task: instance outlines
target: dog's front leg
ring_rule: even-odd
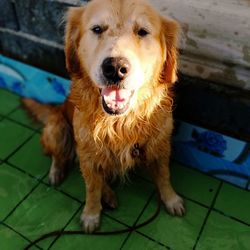
[[[91,166],[89,166],[90,164],[83,162],[80,161],[81,169],[85,181],[86,187],[86,202],[81,216],[81,220],[83,227],[84,231],[87,233],[91,233],[96,230],[99,226],[102,207],[101,202],[103,186],[103,182],[104,182],[102,173]]]
[[[152,175],[159,192],[161,200],[162,200],[168,212],[172,215],[176,215],[180,216],[184,215],[185,211],[183,199],[179,196],[177,195],[172,186],[170,181],[169,164],[168,165],[169,160],[165,158],[157,161],[150,168],[150,171]]]

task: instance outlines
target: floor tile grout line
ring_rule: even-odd
[[[44,177],[45,179],[48,175],[49,171],[48,171],[40,178],[38,178],[19,167],[14,164],[7,161],[3,163],[5,163],[12,167],[16,169],[39,182],[47,187],[51,188],[61,193],[69,198],[70,198],[75,201],[81,204],[84,204],[85,202],[86,201],[82,201],[71,195],[56,187],[52,186],[48,183],[44,181]]]
[[[218,209],[215,208],[211,209],[215,212],[220,213],[218,214],[225,216],[223,217],[230,218],[232,220],[237,221],[237,222],[245,225],[246,226],[250,227],[250,223],[248,223],[237,218],[236,217],[225,214],[224,212]]]
[[[5,117],[5,119],[17,124],[23,127],[31,130],[38,133],[40,132],[40,128],[37,128],[37,129],[23,123],[10,117]]]
[[[17,166],[9,162],[6,162],[7,164],[16,169],[28,175],[28,176],[33,178],[40,182],[41,179],[41,183],[49,187],[53,188],[46,182],[43,179],[47,176],[48,172],[41,178],[37,178],[29,173],[25,171]],[[62,190],[60,188],[54,187],[55,190],[78,202],[81,204],[84,204],[84,201],[82,201]],[[130,226],[115,218],[104,212],[104,215],[117,222],[127,227],[131,227]],[[209,207],[201,203],[183,196],[184,198],[193,202],[206,208],[210,208]]]
[[[203,205],[203,206],[205,205],[201,204],[199,205]],[[62,190],[57,190],[60,191]],[[193,202],[195,202],[194,200]],[[216,210],[215,209],[215,211],[216,211]],[[237,220],[237,219],[236,218],[236,220]],[[241,221],[240,220],[240,222],[241,222]],[[244,222],[243,221],[243,223],[244,223]]]
[[[202,225],[197,238],[195,243],[192,249],[193,250],[195,250],[200,239],[206,224],[211,213],[213,209],[218,196],[222,187],[223,183],[223,181],[221,181],[219,185],[217,190],[210,207],[208,210],[208,211]]]
[[[10,230],[14,232],[20,236],[24,239],[28,241],[30,244],[31,242],[31,240],[29,239],[21,233],[17,231],[13,228],[4,222],[2,222],[2,226],[3,225],[9,229]],[[43,250],[43,248],[42,248],[37,245],[35,245],[38,249]]]
[[[244,190],[250,192],[250,177],[245,188],[238,186],[233,183],[229,182],[225,180],[219,179],[211,175],[209,175],[204,172],[200,171],[197,169],[185,165],[184,168],[186,168],[190,169],[195,172],[197,172],[208,177],[218,181],[219,183],[222,182],[233,187],[237,189]],[[187,200],[191,201],[203,207],[208,208],[209,208],[209,206],[193,199],[188,197],[189,196],[184,195],[182,192],[178,192],[179,196],[180,195]],[[141,179],[148,182],[149,183],[153,184],[153,182],[142,176],[136,173],[135,175]]]
[[[147,207],[152,199],[155,193],[155,191],[153,190],[150,195],[149,198],[148,198],[146,203],[137,217],[135,221],[132,226],[135,226],[136,225],[138,221],[141,217]],[[128,234],[122,243],[120,247],[120,249],[122,249],[126,243],[127,241],[130,237],[132,233],[133,232],[129,232]]]
[[[142,210],[139,215],[138,215],[136,220],[133,225],[133,226],[137,226],[136,225],[143,214],[151,201],[152,201],[153,198],[156,193],[155,190],[153,190],[148,199],[146,203],[142,209]]]
[[[11,167],[25,174],[31,178],[46,186],[47,187],[49,187],[61,193],[69,198],[70,198],[75,201],[81,204],[84,204],[85,202],[86,201],[82,201],[71,195],[56,187],[51,186],[51,185],[44,181],[44,177],[45,179],[49,172],[48,170],[41,178],[38,178],[27,172],[21,168],[20,168],[14,164],[7,161],[2,162],[7,164]]]
[[[30,195],[41,183],[42,182],[38,182],[38,183],[34,185],[32,189],[19,201],[16,205],[3,220],[4,223],[15,211],[19,206],[19,205],[25,201]]]
[[[41,180],[41,183],[49,187],[52,187],[47,183],[42,180],[46,177],[48,173],[47,173],[40,179],[38,179],[30,174],[26,172],[14,165],[14,168],[17,168],[23,172],[27,174],[31,177],[37,180],[37,181]],[[76,201],[82,204],[85,202],[80,200],[70,195],[62,190],[58,189],[59,188],[54,187],[55,190],[59,192]],[[104,215],[117,222],[127,227],[131,227],[130,226],[120,221],[109,215],[104,212]],[[184,197],[184,198],[189,200],[202,206],[206,208],[210,208],[209,207],[203,204],[191,199]],[[9,165],[13,165],[13,164],[8,163]],[[149,239],[154,241],[156,241],[153,239]],[[162,245],[164,246],[169,248],[168,246]],[[153,198],[151,197],[150,197],[151,200]],[[152,196],[152,194],[150,195]],[[161,242],[160,244],[162,244]]]
[[[199,201],[193,199],[186,196],[180,192],[176,193],[178,194],[183,198],[186,200],[190,201],[196,204],[197,205],[198,205],[207,209],[209,209],[209,206]]]
[[[250,226],[250,224],[245,223],[245,222],[238,219],[237,218],[226,214],[222,211],[218,209],[212,208],[212,210],[221,214],[225,216],[226,217],[231,218],[231,219],[243,224],[248,225],[246,226]],[[129,225],[111,216],[104,211],[103,214],[113,220],[127,227],[131,227]],[[207,209],[211,208],[210,207],[194,200],[186,198],[187,197],[181,196],[185,199],[190,201]],[[139,232],[138,230],[137,232]]]
[[[37,180],[38,181],[37,185],[32,188],[30,192],[26,195],[4,219],[2,222],[4,223],[14,212],[20,204],[26,200],[29,196],[40,184],[53,188],[48,184],[45,182],[43,182],[43,178],[44,178],[47,176],[48,172],[40,179],[39,180],[33,176],[26,172],[16,166],[12,164],[10,164],[6,162],[9,166],[19,170],[20,171],[25,173],[31,177]],[[66,196],[78,202],[79,203],[79,207],[77,210],[70,219],[69,221],[63,229],[63,231],[66,227],[71,221],[74,217],[80,210],[82,207],[84,203],[62,191],[58,189],[54,188],[57,191],[64,194]],[[30,239],[29,242],[31,242]]]
[[[66,227],[71,223],[74,218],[82,208],[83,207],[82,203],[77,210],[73,214],[69,220],[62,229],[62,232],[65,231]],[[56,242],[61,236],[62,235],[58,235],[54,237],[56,238],[52,241],[47,249],[47,250],[51,249]]]
[[[243,189],[244,190],[245,188],[241,186],[239,186],[234,183],[224,179],[221,179],[215,176],[208,173],[209,172],[204,172],[200,169],[193,167],[182,162],[174,159],[172,158],[170,159],[174,162],[178,162],[177,163],[183,166],[180,167],[191,170],[200,174],[206,177],[208,177],[214,180],[217,180],[219,182],[223,181],[225,183],[231,186],[239,189]],[[250,184],[250,176],[249,178],[249,186]],[[170,171],[171,173],[171,168]]]
[[[44,182],[44,178],[48,175],[48,171],[42,179],[41,178],[41,183],[47,186],[48,187],[52,188],[58,192],[59,192],[75,201],[81,204],[84,204],[85,203],[85,199],[84,201],[82,201],[75,197],[71,195],[66,192],[55,186],[51,186],[50,184],[45,181]]]
[[[17,124],[21,126],[31,130],[34,131],[38,132],[39,133],[41,128],[38,128],[36,129],[19,121],[10,117],[10,115],[14,113],[16,111],[20,109],[22,109],[23,111],[22,105],[19,105],[8,113],[6,114],[0,114],[1,118],[0,116],[0,122],[4,120],[5,119]]]
[[[191,201],[203,207],[208,208],[209,208],[209,206],[205,204],[204,204],[201,202],[195,200],[185,195],[181,192],[178,192],[179,196],[180,195],[185,199],[189,201]],[[146,178],[143,177],[137,174],[135,174],[136,176],[143,180],[148,182],[149,183],[153,184],[153,182],[152,182]]]
[[[217,212],[221,214],[226,217],[230,218],[231,219],[247,226],[250,226],[250,224],[245,223],[245,222],[240,220],[235,217],[233,217],[224,213],[218,209],[214,209],[213,207],[213,211]],[[48,173],[48,172],[40,179],[39,177],[39,179],[19,168],[13,164],[7,162],[7,164],[16,169],[28,175],[28,176],[33,178],[39,181],[46,177]],[[55,190],[78,202],[81,204],[84,204],[84,201],[82,201],[71,195],[57,188],[55,188]],[[128,227],[130,226],[126,224],[121,221],[120,221],[104,212],[104,215],[108,217],[110,219],[117,222],[122,225]],[[209,207],[201,203],[183,196],[186,199],[203,207],[208,209]],[[41,183],[49,187],[51,187],[49,184],[43,181],[41,181]],[[137,232],[139,233],[138,230]]]
[[[110,219],[111,220],[116,222],[128,228],[130,227],[130,226],[120,221],[109,215],[104,212],[103,211],[103,216],[104,216]],[[64,232],[65,229],[71,222],[80,210],[82,209],[83,205],[82,203],[79,208],[77,210],[73,215],[66,225],[63,229]],[[55,244],[56,240],[58,240],[61,236],[58,236],[57,239],[56,238],[54,243],[53,241],[53,245],[52,243],[47,250],[51,249],[51,247]],[[166,247],[166,246],[159,242],[156,243],[158,243],[163,246]],[[155,240],[151,239],[150,240],[155,242],[157,242]],[[169,249],[171,248],[166,248]],[[138,231],[137,233],[139,233]]]
[[[17,110],[21,108],[21,105],[20,104],[14,108],[6,114],[0,114],[3,118],[6,118]]]
[[[171,250],[172,248],[160,242],[145,234],[137,230],[135,232],[148,239],[149,240],[159,244],[160,245],[166,248],[167,249]]]
[[[31,178],[36,180],[40,182],[41,181],[47,176],[48,172],[45,172],[47,173],[43,175],[39,178],[26,171],[23,169],[12,163],[7,160],[7,161],[2,162],[17,170],[30,177]]]
[[[151,201],[152,201],[154,196],[155,196],[155,191],[153,191],[144,207],[141,212],[134,224],[133,226],[135,226],[136,225],[143,214]],[[140,234],[142,235],[151,241],[152,241],[160,245],[165,247],[167,249],[171,249],[170,247],[160,242],[159,242],[156,240],[147,235],[140,232],[141,231],[136,230],[135,232]],[[125,240],[123,242],[120,248],[121,249],[123,248],[130,237],[132,233],[131,231],[127,236]]]
[[[36,133],[37,132],[32,131],[34,132],[28,137],[20,144],[19,145],[19,146],[6,157],[2,160],[6,162],[15,154],[27,143],[33,138]]]
[[[2,162],[17,170],[36,180],[42,183],[43,184],[48,184],[43,181],[46,176],[48,175],[49,171],[48,171],[39,178],[38,178],[32,174],[26,171],[20,167],[12,163],[8,160]]]
[[[15,112],[20,109],[22,109],[22,105],[20,103],[18,106],[9,112],[6,116],[6,117],[10,117],[8,116],[12,114]]]
[[[135,226],[145,211],[149,204],[153,199],[155,195],[156,195],[158,194],[154,191],[153,191],[147,203],[143,209],[143,210],[139,216],[138,216],[137,220],[134,225]],[[142,234],[152,241],[156,242],[161,245],[168,248],[169,250],[170,248],[171,247],[164,245],[164,244],[157,241],[149,236],[146,236],[148,235],[142,233]],[[137,233],[141,233],[137,230],[136,231]],[[158,207],[158,204],[157,205]]]
[[[22,172],[30,177],[36,179],[34,180],[41,181],[45,185],[49,187],[52,187],[51,185],[46,182],[45,183],[44,179],[48,174],[48,172],[45,174],[40,178],[38,178],[31,174],[27,172],[21,168],[14,164],[8,161],[4,161],[0,163],[5,163],[14,168]],[[179,192],[180,195],[185,199],[203,207],[208,209],[209,207],[209,206],[186,196]],[[75,197],[71,195],[57,187],[53,187],[56,190],[60,192],[74,200],[80,203],[84,203],[86,201],[82,201]],[[124,224],[124,225],[129,226],[129,225]]]
[[[37,181],[41,181],[41,183],[47,186],[51,186],[49,184],[43,181],[43,177],[44,179],[47,175],[47,173],[40,179],[39,177],[39,179],[28,173],[16,166],[8,162],[6,162],[7,164],[16,169],[24,173],[37,180]],[[250,226],[249,224],[245,223],[245,222],[238,219],[229,215],[225,214],[221,211],[213,208],[212,210],[221,214],[224,216],[229,218],[233,220],[243,224],[247,226]],[[75,200],[76,201],[80,203],[84,203],[83,202],[76,198],[57,188],[55,188],[56,190],[62,193],[68,197]],[[122,225],[129,227],[130,226],[104,213],[105,215],[106,216]],[[197,204],[206,208],[210,208],[209,207],[201,203],[194,200],[190,199],[186,197],[184,197],[184,198],[193,202]]]
[[[13,153],[3,161],[4,163],[9,164],[7,165],[16,169],[21,172],[22,172],[27,175],[33,179],[37,181],[37,184],[24,196],[22,200],[17,203],[17,204],[8,215],[4,218],[3,222],[5,221],[11,216],[21,203],[25,201],[29,196],[42,182],[42,180],[45,176],[45,175],[40,179],[37,178],[28,173],[16,166],[8,162],[8,160],[14,153]],[[35,136],[35,131],[31,136],[22,143],[21,146],[20,145],[16,151],[15,149],[15,153],[32,138],[33,138],[34,134]]]
[[[49,187],[52,187],[51,185],[46,182],[45,183],[44,179],[48,174],[48,172],[45,174],[40,178],[38,178],[31,174],[27,172],[21,168],[14,164],[8,161],[4,161],[1,163],[5,163],[14,168],[18,170],[32,178],[33,178],[38,181],[41,181],[45,185]],[[58,191],[62,193],[68,197],[80,203],[84,203],[86,201],[82,201],[75,197],[71,195],[57,187],[53,187],[56,191]],[[208,209],[210,207],[200,202],[190,198],[186,196],[181,193],[179,193],[183,198],[196,204]],[[125,225],[129,227],[129,225],[125,224],[123,225]],[[121,223],[120,221],[117,222]]]
[[[201,206],[205,208],[209,208],[209,206],[201,202],[195,200],[185,195],[181,192],[178,192],[179,195],[185,199]],[[153,184],[153,182],[150,182],[152,181],[145,179],[147,178],[141,177],[142,176],[136,174],[136,176],[144,180],[144,181],[148,181],[146,182]]]
[[[104,211],[103,210],[103,215],[104,215],[110,219],[128,228],[129,228],[131,227],[127,224],[121,221],[110,215]]]

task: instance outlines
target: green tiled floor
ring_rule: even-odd
[[[17,122],[30,127],[36,129],[38,129],[42,127],[42,125],[32,120],[24,109],[20,109],[20,108],[10,113],[9,118]]]
[[[51,161],[49,157],[45,157],[43,153],[42,145],[38,142],[40,142],[40,134],[37,133],[22,147],[13,155],[9,158],[8,162],[11,164],[20,168],[26,172],[30,174],[39,179],[45,176],[49,170],[50,164]]]
[[[236,250],[234,249],[241,250],[249,250],[250,248],[249,239],[250,235],[249,224],[248,226],[231,219],[220,214],[215,212],[212,212],[209,217],[207,223],[200,240],[199,240],[196,250],[210,250],[229,249]]]
[[[19,106],[20,106],[20,102],[19,100],[20,98],[16,95],[2,89],[0,89],[0,104],[1,102],[0,109],[0,115],[6,115],[13,111],[15,109]]]
[[[183,218],[170,216],[162,209],[159,216],[150,224],[138,231],[161,243],[168,246],[172,249],[192,249],[195,243],[200,230],[207,213],[208,209],[186,199],[186,204],[187,214]],[[156,208],[157,200],[153,200],[146,209],[138,223],[143,222],[153,214]]]
[[[21,108],[18,97],[4,90],[0,90],[0,250],[17,250],[22,249],[33,240],[42,234],[58,229],[75,230],[81,230],[79,218],[85,197],[85,188],[77,166],[72,170],[62,185],[56,188],[50,188],[47,176],[51,160],[43,155],[42,148],[39,141],[40,134],[39,130],[40,126],[31,122]],[[250,249],[250,191],[245,191],[173,162],[171,166],[173,184],[177,191],[185,198],[187,213],[183,218],[172,217],[166,213],[163,206],[159,215],[153,222],[131,233],[108,236],[96,236],[86,235],[53,237],[38,243],[32,249],[72,250],[76,249],[93,250],[115,250],[119,249],[128,250],[158,250],[167,249],[186,250],[190,249],[205,250],[244,250]],[[114,188],[118,198],[119,208],[115,210],[104,210],[101,225],[101,231],[107,231],[121,229],[140,223],[148,219],[155,211],[157,203],[153,185],[150,179],[139,171],[137,175],[132,176],[125,184],[115,183]]]
[[[21,236],[15,232],[11,229],[10,230],[7,226],[1,225],[0,226],[0,248],[6,250],[22,249],[22,246],[24,246],[27,244],[27,240],[26,240]],[[36,249],[38,249],[37,247]]]
[[[81,245],[83,250],[84,249],[90,250],[95,249],[119,249],[126,237],[127,237],[128,233],[126,233],[121,235],[103,236],[95,236],[83,235],[75,236],[73,241],[70,236],[63,237],[58,240],[52,247],[53,250],[60,249],[70,250],[73,249],[81,249]],[[102,221],[102,226],[101,231],[105,231],[118,230],[122,228],[124,228],[124,226],[117,222],[105,216],[103,216]],[[80,213],[78,213],[73,219],[70,224],[66,227],[66,230],[79,230],[79,221]]]
[[[0,130],[1,140],[2,144],[0,148],[0,159],[4,159],[12,153],[23,143],[34,133],[33,131],[23,127],[13,122],[6,119],[3,119],[0,124]]]

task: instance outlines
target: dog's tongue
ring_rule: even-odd
[[[131,91],[124,89],[120,89],[116,87],[106,87],[101,90],[101,95],[103,96],[106,103],[107,104],[108,104],[113,108],[117,107],[118,106],[123,104],[125,105],[128,101],[131,95]]]

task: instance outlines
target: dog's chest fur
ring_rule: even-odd
[[[92,95],[86,95],[86,91],[81,91],[81,97],[78,97],[74,92],[75,89],[73,87],[73,99],[71,94],[71,99],[75,106],[73,117],[73,121],[74,135],[77,146],[78,154],[86,158],[86,160],[95,162],[95,164],[103,167],[107,167],[115,165],[123,172],[132,167],[139,161],[143,160],[152,161],[155,157],[155,146],[170,135],[172,130],[172,114],[163,110],[169,110],[170,104],[169,100],[163,95],[164,90],[152,94],[149,100],[141,102],[137,109],[130,112],[126,115],[116,117],[105,114],[100,105],[98,92],[92,91]],[[111,173],[115,169],[110,169]]]
[[[152,161],[155,156],[151,153],[155,143],[156,143],[166,135],[166,131],[172,131],[168,129],[164,130],[164,126],[161,125],[165,122],[166,126],[172,126],[172,117],[167,118],[161,115],[161,112],[157,113],[148,120],[132,119],[132,117],[117,118],[104,116],[102,115],[93,113],[91,117],[86,117],[85,112],[76,111],[74,115],[74,132],[76,141],[81,155],[90,156],[95,156],[93,160],[97,166],[101,166],[107,172],[112,172],[116,171],[120,175],[126,174],[126,171],[139,163]]]

